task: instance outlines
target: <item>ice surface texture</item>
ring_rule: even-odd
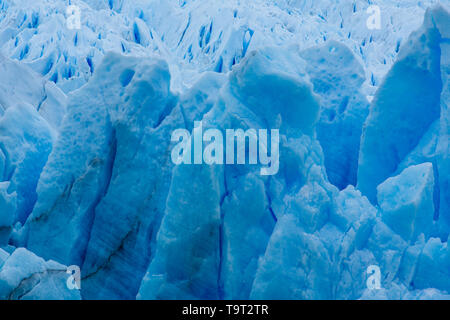
[[[380,1],[386,15],[380,31],[365,28],[367,1],[160,1],[77,1],[82,13],[80,31],[65,27],[66,1],[0,1],[0,299],[450,299],[450,147],[450,16],[447,6],[432,6],[436,1],[403,1],[395,6],[392,1]],[[280,129],[280,166],[277,175],[261,176],[259,165],[174,165],[171,160],[171,131],[181,128],[192,130],[195,121],[202,121],[203,128]],[[81,292],[67,287],[67,265],[81,267]],[[367,285],[369,266],[377,266],[381,273],[379,289]]]

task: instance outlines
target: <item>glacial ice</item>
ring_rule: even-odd
[[[68,277],[65,266],[53,261],[45,261],[31,252],[23,248],[17,248],[10,254],[6,251],[0,248],[0,299],[34,300],[39,299],[53,300],[57,299],[76,300],[80,300],[80,294],[78,290],[71,291],[67,289],[66,284]]]
[[[65,1],[0,0],[0,299],[450,299],[450,142],[450,15],[447,6],[431,6],[438,1],[379,1],[385,16],[381,30],[366,29],[366,1],[240,1],[90,0],[78,1],[82,14],[80,31],[66,28]],[[194,121],[202,121],[204,128],[280,129],[280,168],[275,176],[261,176],[259,165],[174,165],[171,160],[171,132],[177,128],[193,129]],[[81,267],[81,291],[67,288],[67,265]],[[380,288],[374,290],[367,286],[369,266],[380,267]]]
[[[342,189],[350,185],[356,185],[360,139],[363,125],[368,113],[368,101],[361,89],[354,90],[361,87],[365,80],[364,69],[346,46],[335,41],[331,41],[320,47],[315,47],[305,50],[301,55],[307,62],[307,71],[314,86],[314,91],[320,96],[322,109],[321,118],[316,127],[317,135],[324,153],[325,165],[330,182]]]
[[[424,234],[428,238],[431,233],[431,229],[433,225],[434,207],[433,199],[434,181],[433,168],[431,163],[425,163],[415,166],[411,166],[404,170],[399,176],[388,179],[377,187],[378,192],[377,197],[380,208],[383,221],[393,230],[405,240],[414,242],[420,234]]]
[[[7,109],[0,121],[0,142],[3,152],[6,157],[5,166],[3,175],[5,180],[11,182],[8,191],[10,193],[17,192],[17,209],[15,213],[19,221],[23,223],[31,212],[37,197],[36,191],[36,187],[39,177],[41,171],[47,161],[48,155],[52,149],[53,133],[48,124],[30,104],[18,104],[15,106]]]
[[[397,60],[381,85],[373,102],[366,122],[361,140],[361,148],[358,171],[358,186],[372,201],[376,200],[376,186],[394,173],[400,161],[405,158],[419,142],[430,126],[440,115],[440,96],[442,89],[442,77],[445,81],[446,74],[441,75],[441,53],[440,44],[446,40],[442,39],[440,29],[446,27],[435,23],[431,10],[425,15],[424,26],[420,30],[412,34],[409,39],[401,49]]]
[[[15,220],[16,204],[16,199],[17,195],[15,192],[11,194],[7,192],[11,182],[1,182],[0,185],[0,245],[7,245],[9,240],[12,229],[13,224]]]

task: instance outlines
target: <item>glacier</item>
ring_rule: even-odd
[[[301,0],[210,1],[190,0],[35,0],[0,0],[0,299],[407,299],[450,299],[450,55],[450,2],[446,0],[363,1]],[[204,129],[278,129],[280,134],[279,171],[274,175],[260,175],[261,164],[197,165],[173,164],[171,133],[180,127],[192,132],[195,121],[202,121]],[[371,31],[366,25],[368,4],[378,5],[382,14],[380,29]],[[67,27],[68,4],[80,8],[80,29]],[[72,266],[79,267],[81,288],[70,286]],[[370,284],[373,267],[381,272],[376,289]]]

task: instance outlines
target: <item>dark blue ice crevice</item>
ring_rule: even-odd
[[[213,25],[213,21],[210,21],[208,28],[206,25],[201,26],[199,33],[199,39],[198,43],[200,48],[206,48],[210,41],[212,32]]]
[[[133,32],[134,40],[137,44],[141,44],[141,37],[139,29],[136,22],[135,24],[134,22],[133,27]]]
[[[162,111],[157,120],[153,126],[154,129],[158,128],[171,113],[176,106],[178,102],[178,97],[174,97],[168,101],[165,107]]]
[[[43,70],[41,74],[43,76],[47,75],[52,69],[54,65],[54,60],[53,56],[49,56],[51,57],[48,57],[47,61]]]
[[[30,28],[34,28],[33,29],[38,27],[39,25],[40,20],[39,13],[37,12],[33,12],[32,14],[31,21],[29,25]]]
[[[202,48],[203,46],[203,42],[205,31],[205,26],[202,26],[199,33],[199,47]]]
[[[10,173],[11,170],[9,169],[11,165],[10,162],[9,154],[6,149],[4,145],[0,141],[0,153],[1,151],[5,158],[5,163],[4,165],[3,172],[0,172],[0,182],[7,181],[8,181],[11,179],[12,173]]]
[[[213,21],[211,21],[209,25],[209,28],[205,38],[205,44],[208,45],[210,41],[213,27]]]
[[[19,56],[19,60],[22,60],[26,58],[28,54],[30,49],[28,44],[25,44],[23,48],[22,48]]]
[[[88,57],[87,56],[86,61],[89,67],[90,71],[90,72],[92,75],[94,71],[93,60],[92,62],[92,57]]]
[[[265,183],[265,191],[268,203],[268,209],[275,223],[279,220],[278,219],[272,207],[272,199],[270,193],[270,187],[271,177],[269,177]]]
[[[214,69],[215,72],[222,73],[223,69],[223,58],[224,57],[220,56],[218,61],[217,61],[216,65]]]
[[[253,36],[254,32],[253,30],[249,28],[244,34],[243,41],[243,45],[242,58],[244,58],[245,57],[249,46]]]
[[[225,200],[230,194],[227,183],[226,170],[223,170],[224,175],[223,180],[224,178],[224,192],[220,200],[220,215],[219,238],[219,252],[218,275],[217,283],[218,293],[218,297],[220,300],[224,299],[225,294],[224,285],[222,277],[223,275],[222,273],[224,261],[224,216],[223,205]]]
[[[120,76],[119,79],[122,86],[122,87],[126,87],[131,81],[133,78],[135,74],[135,71],[131,69],[127,69],[123,71]]]
[[[184,38],[188,28],[190,27],[191,19],[191,15],[189,12],[188,20],[186,26],[183,31],[179,41],[178,42],[177,47],[179,47]]]
[[[49,79],[51,81],[55,83],[58,83],[59,78],[57,70]]]
[[[122,9],[123,4],[123,0],[108,0],[108,5],[111,11],[112,10],[120,13]]]

